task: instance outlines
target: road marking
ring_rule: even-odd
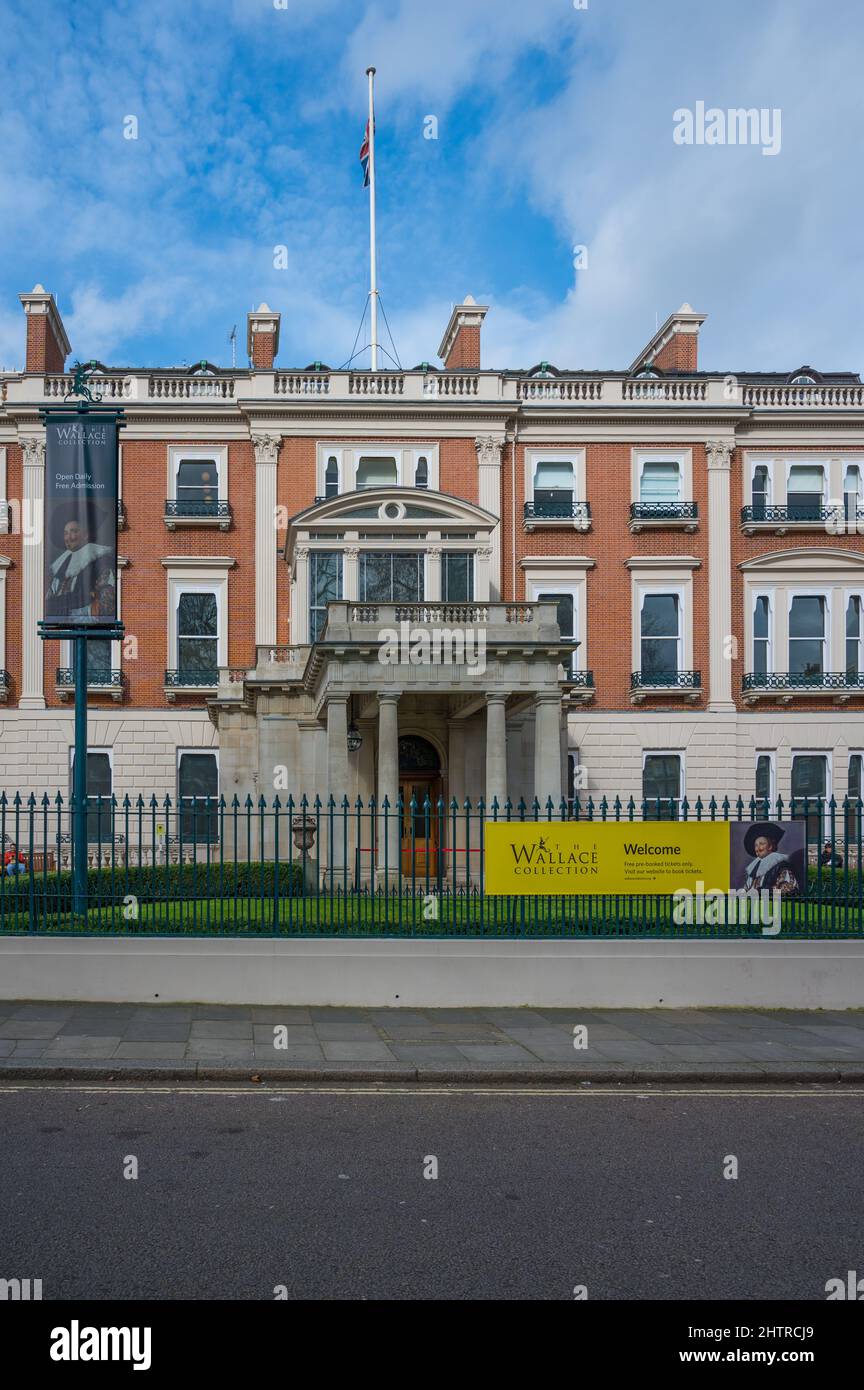
[[[202,1083],[196,1086],[108,1085],[24,1083],[0,1086],[0,1096],[29,1092],[66,1093],[90,1095],[167,1095],[232,1097],[291,1096],[347,1096],[364,1097],[439,1096],[451,1098],[467,1095],[487,1097],[530,1098],[588,1098],[665,1099],[671,1097],[731,1097],[801,1099],[814,1097],[834,1099],[861,1096],[862,1087],[828,1082],[817,1090],[791,1083],[774,1087],[768,1085],[745,1089],[723,1084],[694,1088],[664,1086],[658,1082],[653,1089],[632,1085],[613,1088],[595,1086],[572,1088],[543,1084],[514,1088],[453,1083],[445,1086],[407,1086],[397,1083],[372,1086],[361,1083],[343,1086],[291,1086],[247,1083],[244,1087],[221,1087]]]

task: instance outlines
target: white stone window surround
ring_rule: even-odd
[[[172,557],[161,561],[166,570],[168,611],[166,669],[179,669],[177,619],[180,594],[185,592],[212,593],[216,596],[217,610],[217,663],[219,667],[227,667],[228,641],[228,570],[236,564],[232,557]]]
[[[12,566],[13,562],[11,558],[6,556],[0,556],[0,671],[5,670],[6,662],[6,633],[7,629],[6,614],[6,570]]]
[[[187,461],[213,462],[217,470],[217,496],[219,501],[227,501],[229,497],[228,484],[228,444],[224,445],[198,446],[169,445],[168,450],[166,498],[173,501],[177,501],[177,481],[180,462]]]
[[[585,671],[591,666],[588,659],[589,639],[587,592],[587,572],[597,564],[593,558],[585,556],[529,556],[522,557],[520,564],[525,576],[525,592],[529,601],[536,601],[538,592],[572,592],[574,596],[574,612],[575,636],[580,645],[576,649],[574,667],[575,671]]]
[[[676,801],[679,805],[686,795],[687,782],[686,777],[686,750],[679,748],[672,748],[664,747],[658,748],[648,747],[642,749],[642,782],[640,786],[639,804],[644,798],[644,776],[646,760],[650,757],[674,757],[678,759],[679,767],[679,790]]]
[[[632,671],[641,671],[641,616],[643,595],[650,593],[675,593],[679,599],[679,670],[694,670],[693,605],[693,572],[702,562],[692,557],[682,557],[677,561],[672,557],[635,557],[625,562],[631,571],[631,623],[632,645],[631,649]]]
[[[788,483],[792,467],[821,467],[823,471],[823,505],[833,504],[842,506],[844,480],[847,466],[858,466],[864,476],[864,454],[853,451],[832,452],[747,450],[744,454],[744,466],[742,470],[742,506],[754,505],[753,484],[756,468],[761,465],[767,466],[769,483],[768,505],[786,506],[788,501]]]
[[[745,649],[747,654],[744,663],[744,670],[755,671],[755,611],[757,600],[764,597],[768,599],[768,629],[767,674],[775,674],[776,668],[777,595],[773,585],[753,585],[749,593],[749,608],[745,603]]]
[[[832,614],[835,605],[832,604],[832,590],[821,586],[815,587],[790,586],[785,593],[786,622],[785,641],[780,650],[786,653],[786,668],[788,672],[791,653],[790,636],[791,614],[793,602],[797,598],[815,597],[824,599],[825,603],[824,611],[823,660],[823,671],[827,672],[845,669],[845,627],[844,632],[843,661],[841,665],[834,666],[833,659],[838,649],[834,638]]]
[[[110,745],[93,745],[87,744],[86,754],[107,754],[108,758],[111,777],[111,794],[114,794],[115,781],[114,776],[114,747]],[[68,759],[69,793],[71,797],[73,789],[75,746],[73,744],[68,746]]]
[[[531,446],[524,449],[525,485],[525,498],[529,503],[534,501],[535,481],[538,467],[544,463],[559,464],[570,464],[573,472],[573,502],[588,502],[586,476],[586,447],[564,448],[556,446],[547,448]]]
[[[679,502],[690,502],[694,500],[692,461],[692,448],[671,448],[666,449],[632,448],[631,453],[631,499],[634,504],[642,501],[642,477],[645,464],[654,462],[677,463],[679,470]]]
[[[335,456],[338,473],[338,496],[355,491],[358,466],[362,457],[385,457],[394,459],[396,466],[396,487],[414,488],[417,462],[422,457],[426,458],[428,467],[427,486],[423,491],[435,492],[439,491],[439,445],[431,443],[394,443],[370,441],[366,443],[343,442],[318,442],[316,446],[316,497],[326,496],[326,472],[329,459]]]

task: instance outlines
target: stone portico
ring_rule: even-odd
[[[562,663],[572,655],[572,642],[562,642],[554,603],[364,603],[338,601],[329,603],[325,627],[315,644],[258,649],[256,668],[247,671],[223,670],[211,715],[219,730],[222,786],[226,798],[307,798],[354,809],[359,798],[365,812],[373,799],[378,817],[378,862],[398,873],[401,827],[393,808],[410,800],[452,803],[505,807],[507,801],[561,800],[567,741],[562,706]],[[321,850],[338,867],[355,834],[349,817],[349,836]],[[453,837],[452,823],[441,826],[442,852]],[[465,827],[456,823],[457,848]]]

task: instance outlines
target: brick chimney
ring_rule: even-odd
[[[489,307],[477,305],[472,296],[468,295],[463,302],[454,307],[438,352],[447,370],[479,370],[481,358],[481,327]]]
[[[266,303],[262,302],[257,311],[250,312],[247,316],[247,351],[252,368],[272,369],[278,352],[280,329],[281,313],[272,311]]]
[[[635,360],[630,369],[633,373],[644,368],[650,363],[659,370],[695,373],[698,369],[698,337],[701,326],[707,316],[696,313],[688,303],[684,303],[678,311],[669,317]]]
[[[27,320],[26,355],[25,372],[30,373],[64,373],[65,361],[71,350],[70,344],[52,294],[47,293],[41,284],[37,284],[32,292],[19,295]]]

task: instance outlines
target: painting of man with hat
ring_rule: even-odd
[[[732,840],[732,888],[746,891],[776,893],[782,896],[793,896],[799,894],[805,881],[804,857],[805,823],[799,821],[783,823],[765,821],[752,823],[735,823],[731,824]]]
[[[116,579],[113,562],[113,545],[100,543],[99,533],[104,529],[108,532],[105,539],[112,539],[113,518],[102,518],[92,505],[85,510],[70,508],[60,510],[54,515],[48,541],[55,553],[48,565],[44,617],[49,618],[79,619],[94,618],[110,619],[116,617]]]

